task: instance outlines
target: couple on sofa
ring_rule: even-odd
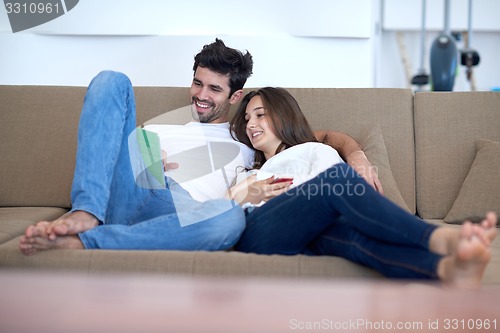
[[[496,215],[489,213],[480,225],[464,224],[460,230],[430,225],[401,209],[377,192],[381,187],[372,167],[353,139],[341,133],[312,131],[295,100],[286,90],[267,87],[243,96],[242,88],[252,72],[252,55],[226,47],[221,40],[216,40],[195,56],[194,75],[191,87],[193,122],[183,126],[157,125],[148,129],[157,131],[166,153],[165,167],[167,184],[164,188],[149,188],[137,185],[131,163],[129,136],[135,129],[135,104],[132,85],[124,74],[103,71],[90,84],[85,99],[79,126],[77,160],[72,188],[72,210],[54,222],[42,221],[27,228],[20,242],[20,251],[29,256],[48,249],[101,249],[224,250],[234,246],[239,251],[267,254],[285,254],[336,255],[373,268],[388,277],[437,279],[456,285],[478,285],[491,255],[489,246],[496,234]],[[226,170],[217,170],[196,180],[181,185],[168,176],[168,171],[184,167],[168,163],[168,156],[197,145],[196,133],[215,142],[238,144],[239,153],[232,166]],[[243,99],[230,125],[228,121],[229,107]],[[337,150],[351,163],[352,168],[342,161]],[[192,221],[185,226],[179,221]],[[229,190],[224,184],[234,184]]]

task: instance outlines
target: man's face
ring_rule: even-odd
[[[229,76],[219,74],[208,69],[198,66],[195,73],[190,90],[192,101],[191,109],[192,109],[193,118],[203,123],[222,123],[228,121],[228,115],[231,104],[237,103],[241,96],[241,89],[230,97]]]

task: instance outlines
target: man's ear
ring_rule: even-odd
[[[235,103],[239,102],[242,97],[243,93],[243,90],[240,89],[240,90],[235,91],[230,98],[230,104],[235,104]]]

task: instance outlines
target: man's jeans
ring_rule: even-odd
[[[170,180],[168,188],[158,189],[143,188],[136,184],[131,164],[128,146],[128,136],[136,127],[135,101],[132,86],[128,78],[120,73],[105,71],[96,76],[89,86],[85,99],[79,125],[76,165],[71,194],[72,211],[82,210],[94,215],[102,224],[78,235],[86,248],[121,249],[223,250],[233,246],[243,231],[245,224],[244,215],[240,206],[225,200],[215,200],[201,203],[192,199],[188,193],[177,184]],[[179,223],[180,219],[200,221],[183,227]],[[176,199],[175,207],[172,200],[174,194]],[[216,210],[220,210],[220,214],[213,214]]]
[[[247,213],[247,228],[235,248],[241,251],[268,254],[292,254],[335,255],[371,267],[388,277],[413,278],[436,278],[437,266],[441,256],[430,252],[428,248],[429,239],[436,226],[428,224],[400,208],[379,194],[370,186],[351,168],[343,163],[334,166],[311,180],[271,200],[262,206]]]

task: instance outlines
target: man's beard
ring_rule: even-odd
[[[211,103],[211,111],[202,113],[197,111],[196,104],[197,99],[193,97],[191,107],[192,116],[194,120],[198,120],[201,123],[210,123],[221,117],[225,112],[225,110],[223,106],[222,105],[217,108],[215,108],[215,104]],[[202,103],[206,103],[208,102],[204,102]]]

